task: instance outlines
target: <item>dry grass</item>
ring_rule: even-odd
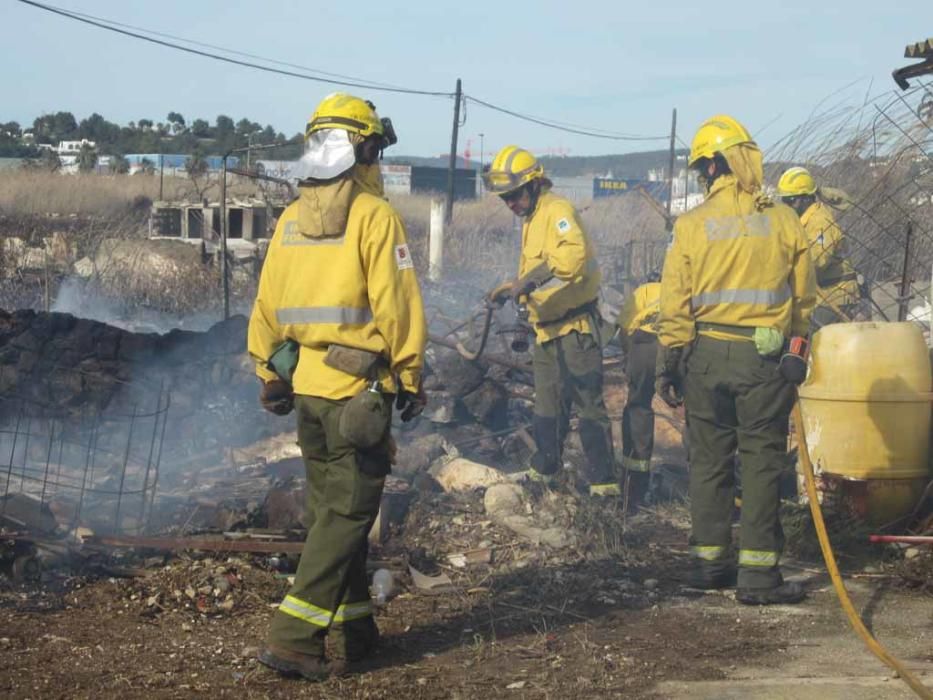
[[[46,247],[48,237],[57,232],[68,240],[72,262],[95,252],[103,239],[145,238],[150,201],[159,198],[159,176],[141,175],[128,176],[70,175],[30,171],[0,172],[0,235],[15,235],[31,246]],[[444,280],[471,297],[516,274],[521,242],[521,223],[497,197],[488,195],[479,199],[455,203],[453,224],[445,236]],[[666,238],[661,217],[638,195],[592,201],[579,208],[584,225],[594,241],[606,281],[615,284],[624,273],[637,279],[659,264]],[[431,195],[394,195],[389,198],[403,218],[422,279],[426,279]],[[8,283],[0,291],[0,304],[7,307],[42,306],[49,286],[53,300],[57,286],[70,272],[65,269],[57,269],[50,280],[43,275],[23,275],[7,269]],[[131,279],[121,279],[119,284],[90,281],[96,293],[107,293],[127,304],[151,305],[160,294],[138,290]],[[182,295],[181,308],[215,303],[219,296],[209,292],[218,275],[198,275],[197,284],[173,278],[172,286],[178,290],[191,288],[195,293]],[[163,199],[195,199],[197,190],[188,178],[165,176]],[[231,176],[227,184],[231,196],[263,196],[267,193],[256,182]],[[209,183],[200,182],[202,194],[214,201],[220,196],[216,178]],[[192,299],[201,299],[201,304],[189,304]],[[235,292],[245,292],[238,283]]]
[[[60,174],[43,171],[9,170],[0,172],[0,214],[9,217],[45,216],[50,215],[106,218],[121,217],[144,202],[159,199],[159,175],[132,175]],[[197,197],[197,189],[189,178],[166,175],[163,179],[163,200],[193,199]],[[232,197],[258,193],[258,188],[250,182],[231,176],[227,182]],[[219,186],[216,175],[200,183],[207,197],[215,201],[219,196]]]
[[[584,226],[594,242],[605,276],[611,279],[621,276],[626,257],[631,259],[631,274],[637,278],[660,266],[668,237],[663,219],[640,195],[631,194],[626,196],[595,200],[578,207]],[[488,195],[479,199],[455,203],[452,227],[445,237],[444,263],[446,269],[455,275],[464,274],[475,276],[484,281],[494,278],[501,280],[515,275],[521,241],[521,224],[497,197]],[[389,198],[404,220],[418,264],[426,268],[428,256],[428,237],[431,197],[427,195],[409,195]]]

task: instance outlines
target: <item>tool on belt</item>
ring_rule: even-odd
[[[366,380],[368,384],[366,388],[351,398],[344,407],[338,419],[338,429],[342,437],[359,449],[370,449],[382,441],[389,429],[392,404],[388,397],[383,393],[378,376],[381,370],[388,369],[388,363],[382,354],[331,343],[324,358],[324,363],[329,367]]]

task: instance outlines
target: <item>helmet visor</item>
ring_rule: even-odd
[[[520,187],[523,183],[522,177],[518,174],[501,171],[490,171],[483,174],[483,179],[487,190],[492,193],[499,194],[505,194]]]
[[[349,133],[341,128],[315,130],[308,136],[305,146],[305,152],[292,171],[292,178],[297,180],[312,179],[326,180],[334,178],[352,168],[356,162],[355,149],[349,138]]]

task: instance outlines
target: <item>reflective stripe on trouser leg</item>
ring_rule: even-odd
[[[754,550],[740,549],[738,555],[738,560],[739,566],[760,567],[777,567],[780,555],[779,552],[774,551]]]
[[[712,545],[714,546],[694,545],[690,547],[690,552],[693,557],[700,560],[708,562],[714,562],[726,558],[729,550],[727,546]]]
[[[278,609],[284,613],[320,627],[327,627],[333,623],[340,623],[358,619],[372,615],[372,603],[368,600],[356,603],[344,604],[339,605],[336,611],[329,611],[297,598],[291,595],[287,595]]]
[[[621,460],[621,464],[623,468],[629,471],[642,473],[646,472],[650,472],[651,466],[651,459],[637,459],[623,454]]]
[[[591,484],[603,484],[617,481],[614,462],[610,425],[603,396],[602,351],[592,334],[572,333],[557,339],[562,378],[578,411],[579,417],[579,431],[585,458],[586,479]]]
[[[627,364],[628,386],[628,394],[622,417],[623,467],[631,471],[649,471],[653,450],[655,417],[652,405],[654,395],[655,367],[657,352],[657,337],[639,330],[635,332],[630,343]]]

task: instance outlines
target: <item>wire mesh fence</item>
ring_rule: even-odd
[[[856,96],[852,88],[829,98],[815,108],[810,118],[770,148],[766,155],[768,181],[775,182],[785,168],[798,165],[809,168],[821,184],[820,197],[834,208],[836,218],[846,237],[849,258],[870,293],[876,317],[929,322],[929,293],[933,251],[933,92],[930,82],[919,82],[906,92],[892,90],[876,95]]]
[[[21,398],[0,398],[0,490],[0,522],[42,532],[51,512],[58,530],[73,530],[80,524],[100,533],[140,534],[145,531],[151,514],[159,478],[170,395],[160,388],[150,405],[134,404],[128,412],[116,409],[98,409],[79,417],[48,417],[60,414],[51,407],[38,406]]]

